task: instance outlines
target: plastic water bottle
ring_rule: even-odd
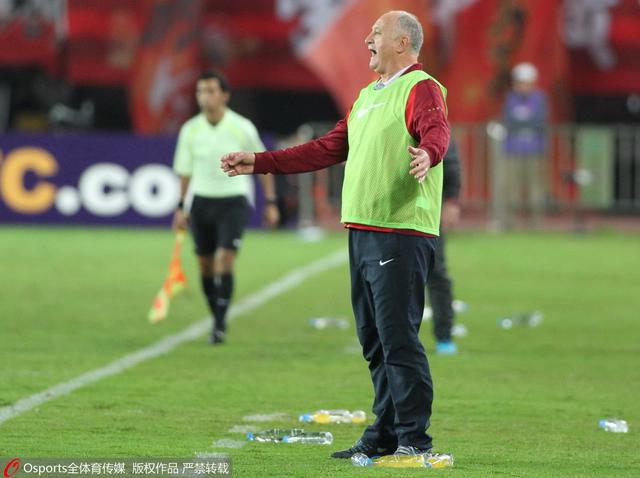
[[[461,314],[466,312],[469,310],[469,306],[467,303],[457,299],[452,300],[452,307],[455,313],[457,314]]]
[[[430,306],[426,306],[423,310],[422,322],[423,321],[430,321],[433,317],[433,310]]]
[[[454,337],[463,337],[467,335],[468,331],[466,327],[462,324],[455,324],[451,329],[451,335]]]
[[[366,422],[366,414],[364,411],[358,410],[351,412],[348,410],[319,410],[315,412],[304,414],[299,417],[299,421],[307,423],[317,423],[321,424],[336,423],[354,423],[358,424]]]
[[[269,442],[278,443],[283,441],[284,437],[290,437],[299,435],[304,433],[304,429],[270,429],[255,433],[250,432],[246,435],[249,441],[265,442]]]
[[[373,466],[377,467],[392,468],[418,468],[431,467],[425,463],[427,463],[425,455],[420,454],[416,455],[389,455],[378,458],[373,461]]]
[[[374,465],[373,460],[369,457],[366,455],[362,453],[356,453],[351,457],[351,461],[353,465],[361,467],[370,467]]]
[[[467,312],[469,309],[469,305],[461,300],[454,299],[451,304],[453,310],[455,314],[461,314]],[[423,310],[422,321],[429,321],[433,319],[433,310],[431,306],[426,306]]]
[[[382,456],[373,460],[363,453],[357,453],[351,457],[351,462],[356,466],[373,466],[383,468],[445,468],[453,466],[453,456],[442,453],[426,455],[392,455]]]
[[[453,456],[448,454],[407,455],[388,455],[373,459],[363,454],[359,453],[352,456],[351,460],[353,465],[361,467],[403,468],[430,468],[439,469],[453,466]]]
[[[329,432],[302,432],[304,433],[288,436],[284,436],[282,440],[283,443],[300,443],[309,444],[328,445],[333,442],[333,435]]]
[[[427,458],[425,462],[425,466],[435,469],[439,469],[453,466],[454,462],[453,456],[449,454],[433,454]]]
[[[621,433],[628,433],[628,425],[626,421],[621,419],[611,418],[600,419],[599,424],[600,428],[601,428],[608,432]]]
[[[498,319],[498,324],[501,328],[506,329],[510,329],[517,326],[522,326],[535,327],[539,325],[543,320],[543,316],[541,312],[537,311],[531,313],[515,315]]]
[[[347,329],[349,325],[347,321],[343,318],[335,317],[317,317],[309,320],[310,326],[318,330],[322,330],[328,328]]]

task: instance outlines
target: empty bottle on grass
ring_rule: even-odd
[[[309,320],[309,325],[313,328],[319,330],[330,328],[347,329],[350,325],[346,319],[338,317],[317,317]]]
[[[600,419],[599,426],[607,432],[622,433],[628,433],[628,425],[626,421],[621,419],[611,418]]]
[[[366,413],[361,410],[352,411],[339,409],[340,410],[318,410],[312,413],[303,414],[299,417],[299,421],[307,423],[317,423],[321,424],[336,423],[340,424],[345,423],[351,423],[360,424],[366,422]]]
[[[289,429],[281,428],[276,428],[254,433],[251,432],[247,434],[248,441],[267,442],[282,442],[284,437],[296,436],[304,433],[304,429],[288,428]]]
[[[333,435],[329,432],[304,432],[304,433],[288,436],[283,437],[282,442],[285,443],[297,443],[310,444],[327,445],[332,444],[333,440]]]
[[[469,310],[469,305],[461,300],[456,299],[451,302],[451,306],[455,314],[463,314]],[[431,306],[426,306],[423,311],[422,321],[430,321],[433,317],[433,310]]]
[[[408,455],[388,455],[373,459],[363,454],[359,453],[352,456],[351,461],[355,466],[366,467],[399,468],[432,468],[436,469],[449,467],[453,466],[453,456],[446,454],[430,454]]]
[[[457,299],[452,300],[452,307],[455,313],[457,314],[461,314],[466,312],[469,310],[469,306],[467,303]]]
[[[451,329],[451,335],[454,337],[463,337],[467,335],[468,331],[465,325],[461,324],[455,324]]]
[[[510,329],[514,327],[535,327],[539,325],[543,320],[543,316],[541,312],[536,311],[531,313],[522,314],[501,318],[497,320],[499,326],[504,329]]]
[[[332,434],[328,432],[306,432],[302,429],[293,428],[283,429],[270,429],[255,433],[248,433],[247,437],[249,441],[279,443],[295,443],[318,444],[330,444],[334,441]]]
[[[356,466],[363,467],[367,467],[374,466],[374,464],[373,459],[362,453],[355,453],[351,458],[351,462]]]

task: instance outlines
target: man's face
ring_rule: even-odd
[[[369,35],[365,38],[365,42],[371,54],[369,65],[370,69],[379,74],[389,73],[388,69],[396,53],[396,49],[399,45],[399,38],[394,38],[396,19],[393,14],[385,14],[378,19],[374,24]]]
[[[225,107],[229,99],[230,94],[222,91],[218,78],[213,79],[199,80],[196,89],[196,97],[198,105],[202,112],[207,113],[214,113],[219,111]]]

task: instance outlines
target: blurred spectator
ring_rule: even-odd
[[[546,130],[549,116],[547,94],[536,87],[538,72],[535,66],[530,63],[519,63],[512,69],[512,89],[507,95],[503,110],[503,118],[507,131],[504,163],[497,166],[504,170],[504,180],[501,186],[501,200],[506,203],[501,209],[502,213],[498,219],[500,227],[511,228],[514,224],[514,215],[523,212],[529,213],[531,217],[530,225],[535,227],[539,225],[544,206],[545,194],[545,170]]]

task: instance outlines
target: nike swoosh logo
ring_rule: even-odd
[[[383,266],[388,263],[395,260],[394,259],[394,258],[387,260],[383,262],[382,260],[379,261],[379,265],[382,266]]]
[[[368,106],[357,111],[357,118],[361,118],[367,114],[367,113],[373,109],[383,106],[387,103],[385,102],[381,102],[383,103],[376,103]]]

